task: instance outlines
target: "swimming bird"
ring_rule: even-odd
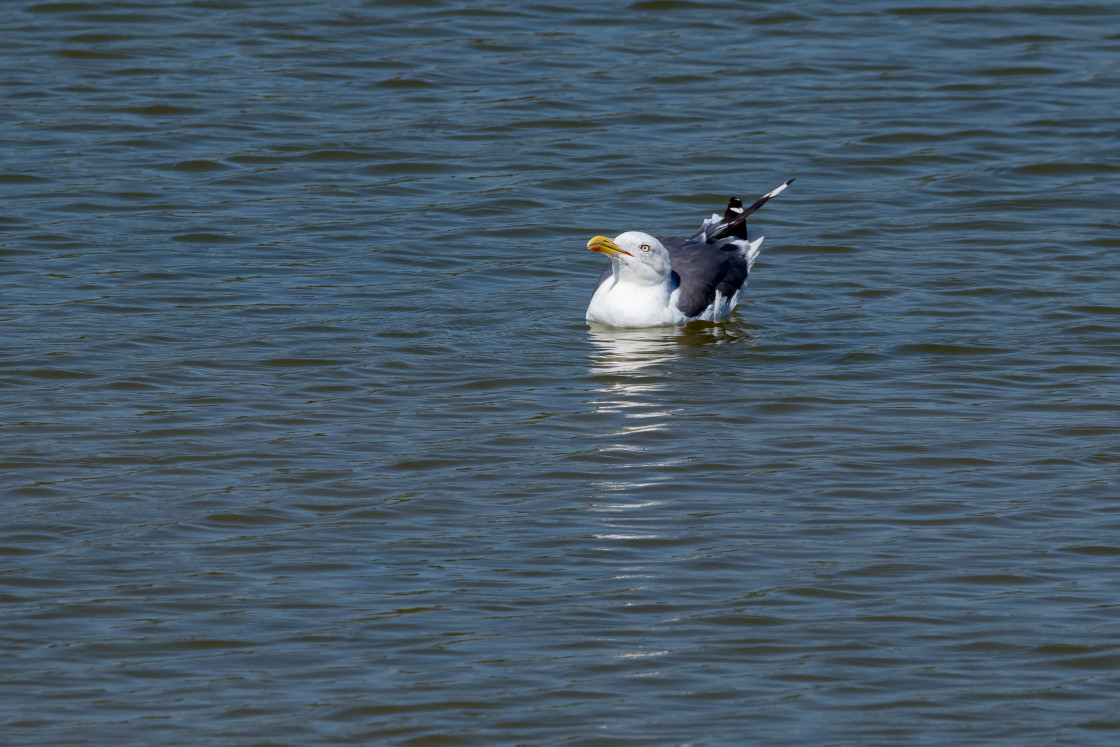
[[[666,237],[660,240],[645,232],[627,231],[612,239],[597,235],[587,242],[587,249],[607,255],[612,264],[602,274],[586,312],[586,320],[618,327],[645,327],[699,320],[714,320],[727,316],[736,306],[761,247],[763,235],[753,228],[747,228],[745,219],[795,180],[791,179],[744,208],[739,198],[731,197],[723,215],[714,212],[690,238]]]

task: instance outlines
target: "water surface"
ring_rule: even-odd
[[[1120,12],[1112,4],[658,1],[587,3],[120,1],[5,3],[0,83],[0,725],[9,744],[602,744],[979,743],[1114,744],[1120,730],[1117,482],[1120,393],[1117,86],[1120,82]],[[768,236],[741,309],[725,322],[632,332],[587,326],[582,315],[603,259],[582,249],[592,234],[689,232],[732,194],[751,199],[793,176],[799,180],[752,219]]]

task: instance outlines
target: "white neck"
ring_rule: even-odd
[[[616,281],[636,286],[663,287],[668,288],[670,281],[669,272],[660,272],[656,269],[648,265],[623,262],[617,258],[612,258],[612,267],[613,275]]]

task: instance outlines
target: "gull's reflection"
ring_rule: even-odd
[[[618,328],[589,323],[589,337],[596,354],[589,358],[591,373],[609,376],[636,374],[653,367],[660,367],[662,374],[671,374],[674,361],[684,356],[692,357],[707,346],[735,341],[743,334],[737,327],[727,324],[699,322],[681,326],[669,326],[629,329]]]
[[[651,492],[652,488],[667,482],[676,464],[688,458],[686,449],[681,449],[671,431],[674,411],[690,405],[678,385],[682,369],[705,357],[705,348],[737,339],[742,334],[733,324],[701,323],[688,325],[632,329],[622,329],[592,324],[588,332],[593,351],[588,360],[590,370],[598,382],[593,411],[602,418],[594,449],[606,467],[599,471],[593,486],[594,492],[613,493],[621,491],[633,494]],[[597,504],[596,510],[618,511],[623,506]],[[649,502],[638,500],[626,506],[649,506]]]
[[[592,528],[587,534],[593,550],[601,557],[617,590],[606,601],[623,607],[656,599],[659,558],[689,542],[682,538],[681,519],[687,509],[688,492],[681,483],[691,473],[689,462],[695,459],[697,441],[690,438],[695,419],[689,415],[698,377],[724,370],[726,357],[712,354],[712,346],[734,341],[744,334],[737,324],[702,323],[673,327],[621,329],[592,324],[588,333],[591,350],[587,360],[594,384],[594,451],[588,458],[591,471],[585,517]],[[659,660],[673,651],[620,641],[614,654],[634,676],[656,676],[661,670]]]
[[[682,335],[680,327],[671,326],[631,329],[622,329],[591,323],[589,331],[589,337],[598,355],[592,357],[590,361],[592,373],[609,375],[622,374],[633,374],[655,365],[669,363],[679,355],[677,339]]]

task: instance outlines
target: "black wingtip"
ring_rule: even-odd
[[[735,196],[731,196],[722,218],[723,223],[729,223],[735,219],[738,215],[742,213],[742,202]]]
[[[747,239],[746,232],[745,222],[741,221],[737,223],[734,222],[743,212],[743,206],[741,200],[735,196],[731,196],[728,201],[728,205],[722,218],[723,223],[730,228],[730,234],[742,239]]]
[[[742,239],[747,239],[746,218],[764,205],[772,198],[789,186],[796,178],[795,176],[760,198],[748,207],[744,209],[737,197],[731,197],[723,218],[723,226],[708,237],[709,241],[732,236]]]

